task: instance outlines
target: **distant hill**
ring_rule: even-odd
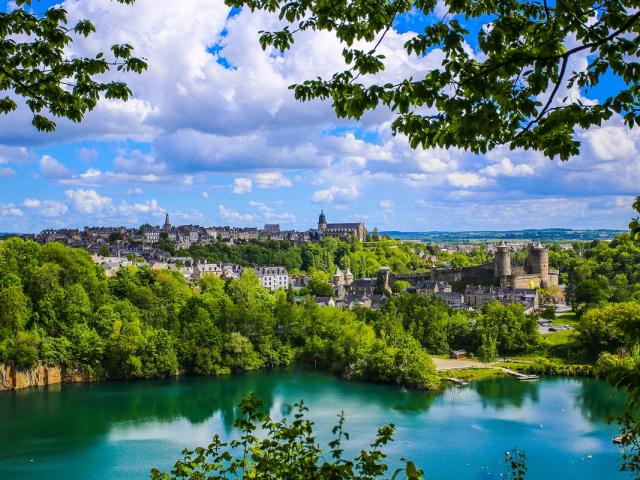
[[[581,230],[557,228],[555,229],[535,229],[504,231],[476,231],[444,232],[438,231],[416,232],[386,231],[379,233],[401,240],[416,240],[441,243],[472,243],[490,241],[509,240],[555,242],[588,241],[597,240],[611,240],[618,234],[626,232],[621,230],[602,229],[596,230]]]

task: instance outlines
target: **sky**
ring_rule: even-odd
[[[297,103],[288,85],[319,76],[325,77],[344,68],[337,40],[326,32],[306,32],[296,37],[294,48],[283,55],[259,48],[258,31],[277,28],[277,18],[263,13],[230,10],[222,0],[138,1],[131,7],[106,0],[65,0],[70,19],[90,18],[98,30],[92,37],[73,43],[69,55],[92,55],[117,43],[132,43],[136,55],[147,58],[149,69],[141,75],[120,75],[135,93],[128,102],[104,101],[79,124],[59,119],[56,133],[38,133],[31,125],[31,113],[23,106],[10,115],[0,115],[0,231],[33,232],[48,228],[120,225],[161,224],[168,212],[173,224],[256,226],[277,222],[284,228],[314,228],[322,208],[329,222],[364,221],[369,229],[415,231],[505,230],[529,228],[626,228],[633,215],[631,205],[640,185],[640,130],[628,130],[616,116],[599,126],[576,134],[582,144],[581,155],[564,162],[548,160],[539,153],[500,148],[482,156],[455,149],[412,150],[404,136],[392,136],[390,126],[393,116],[383,108],[367,114],[358,122],[337,120],[328,102]],[[378,48],[387,58],[387,68],[375,81],[392,81],[411,76],[418,77],[438,65],[443,55],[437,49],[422,57],[408,57],[401,46],[430,19],[413,13],[400,18]],[[575,92],[563,87],[557,96],[600,102],[620,84],[610,77],[592,92]],[[572,60],[572,69],[585,68],[586,56]],[[34,8],[41,11],[54,2],[34,2]],[[0,0],[0,11],[14,7]]]

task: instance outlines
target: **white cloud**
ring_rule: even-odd
[[[158,204],[157,200],[153,199],[140,203],[136,203],[130,204],[126,202],[121,202],[118,206],[118,211],[122,214],[126,216],[134,216],[138,214],[147,215],[162,215],[166,213],[165,209],[161,208]]]
[[[394,202],[390,200],[381,200],[379,203],[379,208],[383,210],[392,211],[395,207]]]
[[[637,154],[637,149],[634,140],[630,137],[633,135],[629,129],[625,127],[611,126],[606,126],[601,128],[595,128],[585,133],[586,138],[591,150],[596,158],[603,161],[610,161],[633,156]]]
[[[258,188],[269,188],[292,187],[292,182],[288,178],[284,177],[281,172],[263,172],[255,174],[255,183]]]
[[[61,202],[53,200],[41,200],[33,198],[29,198],[23,202],[23,206],[32,210],[35,215],[40,215],[51,218],[58,217],[65,214],[68,210],[68,206]]]
[[[0,179],[11,178],[15,176],[16,174],[15,170],[9,167],[0,167]]]
[[[135,195],[139,195],[143,194],[143,189],[139,187],[133,187],[135,188],[130,188],[127,190],[127,194],[131,196]]]
[[[40,160],[39,166],[41,175],[48,178],[67,178],[72,176],[73,172],[67,168],[61,163],[54,158],[48,155],[44,155]]]
[[[477,174],[470,172],[454,172],[456,173],[449,174],[447,178],[450,184],[456,187],[468,188],[482,186],[488,184],[489,180]]]
[[[8,204],[0,203],[0,217],[6,218],[17,217],[23,217],[23,213],[16,205],[12,204]]]
[[[249,205],[257,210],[259,217],[268,222],[277,222],[290,223],[295,222],[296,218],[294,215],[286,212],[278,211],[268,206],[264,202],[250,201]]]
[[[343,203],[349,202],[354,200],[359,196],[359,192],[355,185],[351,185],[346,187],[340,187],[333,185],[327,189],[325,189],[316,191],[312,196],[312,201],[315,203],[332,203],[336,202]]]
[[[514,165],[510,158],[504,157],[499,162],[489,165],[480,171],[480,174],[492,177],[506,176],[507,177],[521,177],[534,175],[535,173],[534,169],[529,165],[523,164]]]
[[[72,205],[78,212],[89,215],[107,212],[113,210],[112,199],[108,197],[100,195],[96,190],[91,190],[80,189],[76,190],[65,190],[65,196],[71,201]]]
[[[114,165],[116,172],[122,172],[130,174],[147,175],[156,175],[163,174],[166,170],[166,165],[163,163],[158,163],[153,155],[145,154],[139,150],[133,150],[129,157],[122,155],[118,155],[114,161]]]
[[[231,209],[227,209],[224,205],[218,205],[218,212],[221,219],[225,220],[229,220],[235,222],[252,222],[256,219],[252,214],[243,214],[237,211]]]
[[[88,162],[92,162],[96,161],[99,157],[99,153],[97,149],[95,148],[89,148],[83,147],[78,150],[78,155],[83,161]]]
[[[242,177],[240,178],[235,178],[233,184],[233,193],[238,194],[242,194],[251,193],[253,184],[251,179]]]

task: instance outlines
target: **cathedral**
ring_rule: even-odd
[[[367,232],[363,223],[337,223],[331,224],[327,223],[326,218],[322,210],[319,216],[317,234],[318,239],[329,238],[335,238],[343,240],[348,240],[355,237],[361,241],[366,239]]]

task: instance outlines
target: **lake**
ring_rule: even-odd
[[[478,382],[466,387],[452,388],[439,395],[365,383],[347,382],[325,374],[295,371],[262,373],[228,378],[189,378],[92,384],[70,384],[0,394],[0,478],[21,479],[145,479],[153,466],[168,470],[184,448],[207,444],[215,432],[227,438],[238,433],[232,428],[240,398],[255,390],[275,418],[291,413],[292,404],[303,398],[310,409],[309,417],[315,421],[319,441],[326,442],[340,410],[346,413],[346,430],[352,435],[345,448],[350,455],[366,447],[381,424],[393,423],[398,427],[394,441],[387,449],[390,464],[396,465],[400,457],[412,458],[425,472],[425,479],[496,479],[504,472],[504,452],[516,447],[527,452],[529,480],[576,479],[616,479],[629,478],[619,472],[620,448],[611,443],[618,430],[607,421],[623,412],[625,396],[598,379],[550,378],[535,382],[522,382],[509,378]]]

